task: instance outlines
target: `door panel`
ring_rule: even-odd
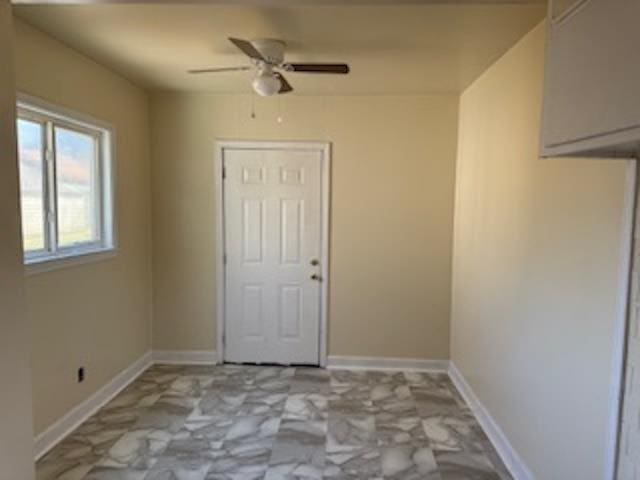
[[[638,480],[640,476],[640,340],[640,208],[635,213],[635,233],[632,252],[632,269],[628,308],[627,347],[622,404],[618,454],[617,480]],[[636,200],[640,202],[640,195]]]
[[[264,338],[264,310],[263,285],[244,285],[242,300],[242,316],[240,319],[242,326],[242,338],[249,340],[254,340],[262,341]]]
[[[264,257],[263,253],[265,248],[264,228],[265,216],[265,203],[263,199],[257,198],[242,198],[242,205],[243,206],[242,213],[243,219],[242,226],[243,230],[242,234],[243,244],[243,264],[250,264],[262,263]]]
[[[322,152],[318,150],[236,149],[225,148],[223,161],[226,173],[224,184],[225,245],[227,262],[225,270],[225,360],[233,362],[294,364],[318,364],[321,297],[320,283],[310,277],[321,273],[321,265],[311,265],[312,260],[321,258],[321,190]]]
[[[281,202],[281,210],[280,214],[281,226],[281,264],[295,265],[299,265],[301,261],[300,251],[303,233],[302,231],[303,223],[302,213],[304,209],[303,199],[283,199]]]
[[[302,288],[298,285],[283,285],[280,288],[279,336],[283,340],[290,339],[297,340],[300,338],[302,318],[303,295]]]

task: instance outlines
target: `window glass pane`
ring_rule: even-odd
[[[62,247],[70,246],[75,244],[100,241],[99,201],[99,184],[97,180],[97,148],[95,138],[89,135],[60,127],[55,127],[56,174],[57,196],[58,244]]]
[[[43,171],[44,165],[43,128],[41,124],[23,119],[18,119],[17,123],[18,137],[18,147],[20,178],[23,244],[25,252],[31,252],[45,249],[44,208],[44,194]]]

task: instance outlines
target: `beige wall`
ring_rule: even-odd
[[[150,171],[148,145],[148,101],[145,93],[125,80],[16,19],[16,73],[18,90],[114,124],[116,132],[116,208],[119,250],[114,259],[28,276],[27,281],[28,314],[33,327],[33,378],[35,431],[40,432],[150,349],[151,315]],[[86,381],[81,384],[76,383],[76,368],[81,365],[86,367]]]
[[[0,98],[0,232],[0,307],[0,382],[1,387],[0,401],[0,479],[33,480],[31,389],[29,332],[25,309],[25,298],[18,207],[18,177],[15,150],[15,99],[11,26],[11,7],[8,1],[0,0]]]
[[[392,96],[316,97],[292,96],[281,98],[282,124],[277,123],[278,99],[256,99],[257,118],[250,119],[250,97],[160,93],[152,96],[152,118],[154,273],[154,349],[208,350],[215,349],[214,212],[214,139],[293,140],[331,141],[333,147],[331,211],[330,354],[339,355],[385,356],[448,359],[452,214],[457,118],[457,96]]]
[[[540,25],[486,72],[461,96],[455,226],[454,280],[452,318],[452,359],[538,480],[577,479],[603,479],[612,361],[612,349],[618,292],[624,280],[618,275],[621,253],[626,162],[619,160],[550,159],[537,159],[543,69],[544,25]]]

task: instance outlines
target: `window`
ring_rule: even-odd
[[[39,103],[19,101],[18,106],[18,118],[17,123],[23,238],[23,245],[27,264],[63,259],[108,251],[114,249],[111,171],[111,130],[93,121],[85,121],[80,115],[68,113],[51,106],[41,107]]]

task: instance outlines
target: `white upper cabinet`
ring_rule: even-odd
[[[544,104],[542,124],[542,156],[577,155],[622,156],[636,153],[640,144],[640,0],[550,0],[547,44]]]

